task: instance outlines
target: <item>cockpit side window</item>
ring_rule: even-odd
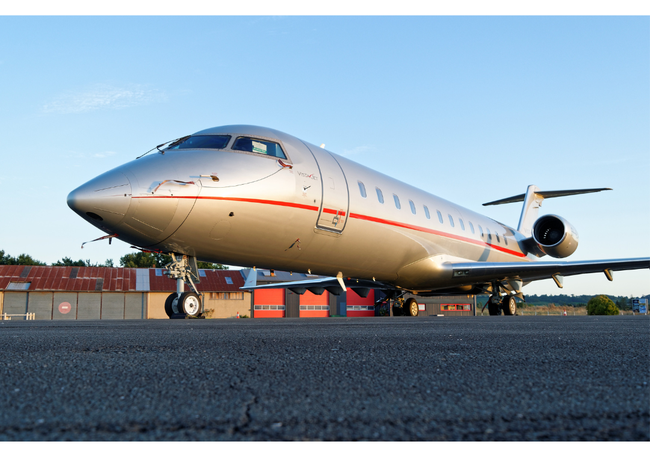
[[[200,148],[217,149],[222,149],[227,146],[231,138],[229,135],[194,135],[179,139],[179,140],[171,144],[166,150],[183,149],[196,149]]]
[[[245,151],[255,153],[286,159],[286,157],[280,145],[277,143],[249,137],[238,137],[232,147],[233,150]]]

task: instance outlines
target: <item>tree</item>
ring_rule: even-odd
[[[69,257],[63,257],[62,259],[57,261],[57,262],[52,264],[52,266],[64,266],[81,267],[85,267],[87,264],[82,260],[74,261]]]
[[[220,269],[227,270],[228,268],[229,267],[218,263],[210,263],[201,261],[197,261],[197,265],[199,269]]]
[[[597,295],[590,299],[587,305],[587,311],[588,315],[619,315],[619,310],[615,303],[606,295]]]
[[[13,257],[7,254],[6,254],[4,250],[0,250],[0,265],[17,265],[38,266],[42,266],[46,265],[45,263],[34,259],[29,255],[25,254],[21,254],[17,257]]]
[[[120,265],[126,268],[142,268],[161,267],[157,263],[156,254],[150,253],[140,252],[127,254],[120,258]]]

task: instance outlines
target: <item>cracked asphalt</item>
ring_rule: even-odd
[[[0,440],[455,440],[619,440],[650,441],[650,389],[649,352],[650,316],[583,317],[487,316],[483,317],[402,317],[299,319],[178,320],[68,322],[44,321],[0,321],[1,360]]]

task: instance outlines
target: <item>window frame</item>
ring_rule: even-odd
[[[225,151],[234,153],[239,154],[252,154],[256,156],[266,158],[266,159],[281,160],[287,161],[292,164],[291,158],[283,145],[281,141],[272,139],[264,136],[259,136],[247,134],[242,134],[240,135],[233,135],[234,139],[232,139],[231,144],[224,149],[217,150],[220,151]],[[283,158],[277,156],[273,156],[261,153],[250,151],[233,149],[232,147],[239,138],[249,138],[255,140],[270,142],[279,145],[285,157]]]
[[[367,192],[364,184],[362,181],[358,180],[358,184],[362,198],[367,198]]]
[[[378,200],[380,204],[384,204],[384,198],[382,190],[378,187],[375,187]]]

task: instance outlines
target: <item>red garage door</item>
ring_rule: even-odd
[[[351,289],[346,290],[347,317],[367,317],[375,315],[374,300],[374,290],[371,290],[366,298],[361,297]]]
[[[329,317],[329,293],[326,291],[320,295],[316,295],[308,291],[300,296],[300,317]]]
[[[285,317],[285,289],[261,289],[254,292],[254,312],[253,317],[258,318],[280,318]]]

